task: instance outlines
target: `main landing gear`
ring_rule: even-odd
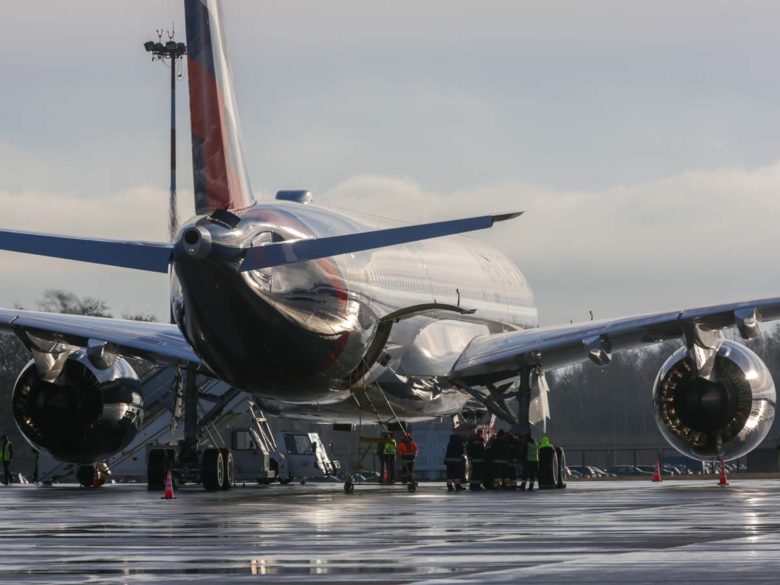
[[[199,443],[200,422],[198,418],[198,390],[195,371],[186,371],[183,386],[177,382],[174,389],[177,393],[183,390],[184,420],[184,436],[177,448],[171,447],[154,448],[149,450],[147,462],[147,488],[152,491],[163,491],[168,470],[172,472],[174,481],[180,485],[187,483],[201,483],[206,491],[228,490],[234,485],[234,464],[232,452],[226,448],[208,447],[201,449]]]
[[[97,464],[93,465],[83,465],[78,468],[76,472],[76,477],[81,487],[88,488],[96,488],[104,485],[110,473],[108,467],[104,464]]]

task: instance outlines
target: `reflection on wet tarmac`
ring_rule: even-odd
[[[180,490],[175,501],[163,501],[140,486],[116,485],[97,490],[79,490],[66,487],[14,486],[0,490],[4,521],[0,525],[0,582],[79,583],[89,579],[102,583],[159,582],[214,582],[257,581],[291,583],[525,583],[709,583],[736,574],[743,583],[772,582],[780,567],[780,482],[735,481],[726,490],[706,482],[614,482],[573,484],[567,490],[533,493],[467,493],[448,495],[441,485],[423,485],[417,493],[363,486],[350,498],[335,484],[238,488],[227,493],[206,494],[197,488]]]

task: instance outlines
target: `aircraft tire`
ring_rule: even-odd
[[[225,481],[224,472],[225,467],[223,454],[221,450],[217,448],[208,448],[203,453],[201,464],[201,474],[203,486],[206,491],[216,491],[222,489]]]
[[[83,465],[78,468],[76,475],[80,485],[83,487],[92,487],[95,474],[95,467],[92,465]]]
[[[223,473],[224,481],[221,489],[228,490],[234,485],[234,461],[231,449],[222,448],[220,450],[223,456]]]
[[[149,453],[147,464],[147,489],[150,491],[160,491],[164,490],[166,468],[168,455],[165,449],[151,449]]]

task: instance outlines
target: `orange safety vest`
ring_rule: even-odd
[[[398,446],[398,454],[402,456],[409,456],[416,457],[418,453],[418,447],[414,441],[401,441]]]

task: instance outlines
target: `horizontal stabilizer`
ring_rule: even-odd
[[[265,245],[248,249],[241,268],[242,272],[350,253],[408,243],[489,228],[497,221],[502,221],[518,217],[522,212],[509,214],[485,216],[394,228],[337,236],[299,240]]]
[[[167,273],[172,251],[172,244],[92,239],[27,232],[0,230],[0,250],[10,251],[86,262],[163,273]]]

